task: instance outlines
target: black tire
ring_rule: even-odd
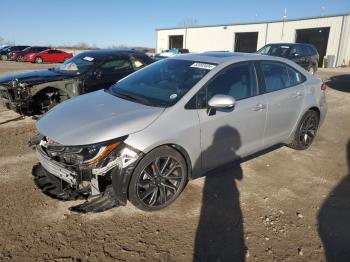
[[[316,71],[317,73],[318,66],[314,64],[313,64],[309,66],[308,71],[310,74],[315,75]]]
[[[154,211],[162,209],[170,205],[179,196],[186,185],[187,181],[187,167],[186,162],[180,153],[174,149],[168,146],[164,146],[155,149],[147,154],[138,164],[133,173],[128,189],[129,199],[132,204],[138,208],[145,211]]]
[[[42,62],[43,64],[43,59],[40,57],[36,57],[35,59],[35,63],[41,64]]]
[[[19,55],[16,59],[17,62],[23,62],[24,61],[24,57],[20,55],[20,57]]]
[[[313,110],[308,110],[301,119],[298,125],[294,135],[294,138],[291,144],[287,145],[291,148],[298,150],[304,150],[310,147],[310,146],[314,140],[315,136],[316,136],[319,124],[319,113]]]

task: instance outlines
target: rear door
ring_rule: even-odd
[[[210,169],[229,162],[241,157],[257,151],[261,149],[263,145],[263,139],[266,117],[266,100],[265,96],[259,94],[257,76],[253,62],[244,62],[232,65],[218,73],[208,85],[199,92],[198,97],[204,97],[205,103],[198,111],[200,122],[201,137],[202,157],[202,169]],[[216,109],[215,114],[208,114],[208,110],[207,103],[213,96],[219,94],[228,95],[235,98],[237,104],[231,109]]]
[[[259,61],[262,76],[264,80],[264,87],[268,104],[266,128],[265,130],[264,141],[265,146],[268,146],[283,142],[289,137],[298,120],[303,107],[304,100],[306,93],[306,89],[303,82],[307,79],[302,74],[292,67],[284,63],[271,61]]]

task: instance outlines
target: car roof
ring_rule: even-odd
[[[91,56],[96,58],[99,57],[107,56],[112,55],[127,55],[134,54],[143,55],[145,54],[141,52],[136,50],[130,49],[125,49],[120,48],[116,49],[104,49],[87,51],[80,54],[84,54],[86,56]]]
[[[262,55],[256,53],[252,53],[230,52],[219,52],[215,51],[217,52],[209,52],[197,53],[185,54],[172,57],[169,59],[189,60],[201,62],[220,64],[231,61],[233,62],[236,61],[240,61],[245,59],[250,60],[267,60],[286,61],[277,57],[273,57]]]
[[[271,44],[266,44],[266,46],[273,45],[277,45],[281,46],[285,45],[289,46],[298,45],[303,45],[312,46],[312,44],[306,43],[269,43]]]

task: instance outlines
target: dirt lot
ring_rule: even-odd
[[[153,213],[146,213],[135,209],[131,204],[99,214],[76,214],[67,210],[76,202],[62,202],[48,198],[35,187],[30,170],[37,161],[33,150],[27,146],[28,139],[35,131],[35,121],[29,118],[11,121],[19,116],[3,108],[0,109],[0,224],[0,260],[29,261],[233,261],[325,261],[327,252],[330,261],[350,261],[350,179],[346,148],[350,135],[350,69],[337,70],[320,70],[319,76],[325,80],[334,75],[347,75],[349,76],[328,84],[334,87],[327,90],[329,112],[313,146],[307,151],[297,151],[284,147],[241,164],[241,169],[225,170],[210,176],[191,181],[179,199],[167,209]],[[0,74],[50,66],[0,62]]]

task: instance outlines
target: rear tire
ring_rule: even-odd
[[[312,65],[308,70],[308,71],[311,75],[315,75],[315,74],[317,70],[316,66]]]
[[[298,150],[304,150],[310,147],[310,146],[314,140],[315,137],[318,129],[319,121],[319,115],[316,111],[312,110],[308,110],[301,119],[299,123],[295,132],[293,141],[288,146],[291,148]]]
[[[16,59],[17,62],[23,62],[24,61],[24,57],[22,56],[18,56]]]
[[[7,55],[1,55],[1,60],[5,61],[9,59],[8,58]]]
[[[41,64],[42,62],[43,64],[43,59],[40,57],[36,57],[35,59],[35,63]]]
[[[162,209],[171,204],[181,193],[187,182],[187,167],[186,162],[180,153],[174,149],[168,146],[164,146],[156,149],[147,154],[140,162],[134,170],[128,189],[129,197],[130,202],[139,209],[146,211],[154,211]]]

